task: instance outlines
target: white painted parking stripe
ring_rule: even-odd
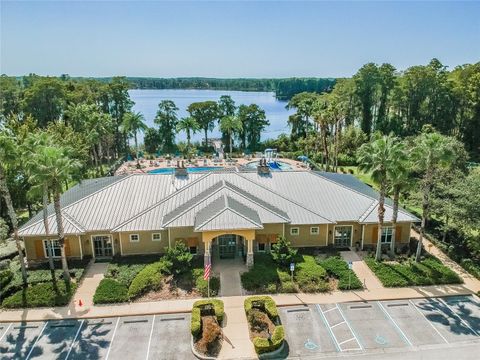
[[[395,327],[400,333],[409,346],[413,346],[412,342],[409,339],[392,317],[385,308],[380,301],[377,301],[377,305],[378,304],[380,308],[391,322],[392,322]]]
[[[459,319],[461,323],[462,323],[475,334],[475,335],[480,336],[474,329],[470,327],[468,323],[467,323],[458,315],[454,309],[447,304],[444,300],[440,298],[435,298],[438,300],[446,306],[453,314],[453,315]]]
[[[149,339],[147,349],[146,359],[148,360],[149,356],[150,349],[152,338],[154,327],[155,319],[156,315],[154,315],[152,320],[152,324]]]
[[[439,331],[428,319],[423,313],[423,312],[419,310],[416,304],[414,304],[412,300],[409,300],[409,301],[420,315],[424,318],[427,322],[445,342],[445,343],[449,344],[449,342],[447,340]]]
[[[344,344],[353,340],[357,340],[354,338],[354,337],[347,340],[343,341],[340,343],[338,344],[340,345]]]
[[[338,351],[342,352],[343,351],[340,346],[328,322],[319,304],[316,304],[317,310],[321,315],[322,319],[323,320],[332,339],[334,340],[335,346],[336,347]]]
[[[325,311],[323,311],[324,314],[329,312],[332,311],[337,310],[336,307],[334,307]]]
[[[67,354],[65,358],[65,360],[67,360],[71,352],[79,334],[84,323],[84,320],[82,320],[79,327],[71,344]]]
[[[25,360],[28,360],[30,357],[32,353],[32,352],[36,345],[38,341],[42,335],[48,323],[48,321],[46,321],[41,331],[35,340],[35,341],[32,346]]]
[[[336,306],[338,309],[341,315],[345,321],[352,334],[355,338],[355,339],[361,350],[364,350],[363,346],[360,342],[356,334],[351,326],[348,321],[340,307],[339,307],[337,303]]]
[[[13,323],[10,323],[3,334],[0,338],[0,342],[1,342],[8,332],[10,328]]]
[[[337,326],[341,325],[345,323],[345,321],[343,321],[341,322],[331,326],[332,329]]]
[[[119,323],[120,317],[118,317],[116,323],[112,337],[112,338],[110,342],[108,350],[106,355],[105,360],[109,360],[108,359],[111,349],[114,339],[117,329]]]

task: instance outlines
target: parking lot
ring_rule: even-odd
[[[373,353],[393,351],[397,349],[413,350],[430,349],[443,346],[449,347],[471,343],[480,343],[480,304],[478,298],[467,296],[413,300],[362,302],[280,308],[281,322],[285,325],[290,357],[326,357],[344,356],[349,353]]]
[[[21,323],[0,324],[0,359],[6,359],[133,359],[194,359],[190,347],[190,314],[178,314],[174,315],[163,315],[77,320],[69,320]]]

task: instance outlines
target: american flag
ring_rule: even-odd
[[[211,268],[211,260],[210,256],[207,256],[208,260],[205,262],[204,269],[204,280],[208,280],[210,276]]]

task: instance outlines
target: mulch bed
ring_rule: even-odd
[[[171,274],[163,280],[162,285],[160,289],[156,291],[152,291],[144,295],[135,301],[141,302],[156,301],[176,299],[183,299],[198,298],[203,296],[199,292],[194,289],[192,285],[185,281],[176,281]]]
[[[255,321],[250,321],[252,317],[249,317],[249,329],[250,339],[252,340],[256,337],[264,338],[268,338],[274,332],[275,328],[275,324],[271,320],[266,313],[260,310],[256,309],[252,309],[250,312],[254,314]]]
[[[212,357],[217,357],[220,352],[222,344],[222,331],[220,325],[219,325],[215,316],[202,316],[201,320],[202,322],[202,335],[194,344],[195,350],[201,354]]]

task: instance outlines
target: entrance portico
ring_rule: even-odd
[[[214,231],[210,231],[202,232],[202,240],[204,244],[205,248],[204,258],[206,263],[211,261],[212,245],[212,241],[218,241],[217,245],[221,246],[219,240],[223,242],[224,238],[228,243],[228,235],[234,235],[242,238],[246,244],[246,262],[247,266],[252,266],[254,262],[253,255],[253,242],[255,238],[255,230],[247,229],[249,230],[244,230],[238,229],[240,230]],[[222,246],[227,246],[226,256],[232,250],[227,248],[232,245],[223,243]],[[235,246],[235,250],[237,250],[237,244],[236,242]]]

